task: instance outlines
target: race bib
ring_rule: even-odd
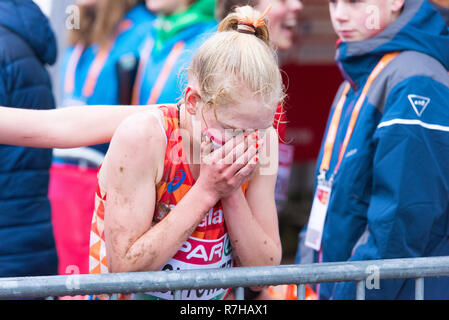
[[[207,240],[190,237],[183,245],[174,257],[164,265],[161,271],[184,270],[196,270],[208,268],[212,269],[225,268],[231,268],[233,264],[232,255],[232,250],[229,237],[226,233],[222,238],[215,240]],[[183,300],[222,300],[225,296],[229,289],[219,288],[214,289],[196,289],[182,290],[181,295]],[[167,291],[165,292],[148,292],[143,295],[137,295],[135,298],[154,300],[172,300],[174,296],[174,291]]]

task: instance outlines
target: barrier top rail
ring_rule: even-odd
[[[54,296],[69,296],[95,294],[136,293],[152,291],[175,291],[193,289],[234,288],[256,286],[290,284],[311,284],[329,282],[363,281],[369,276],[372,269],[376,269],[380,279],[413,278],[419,278],[439,276],[449,276],[449,257],[431,257],[427,258],[416,258],[327,263],[303,265],[284,265],[273,267],[247,267],[224,269],[169,271],[104,274],[53,276],[38,277],[0,278],[0,299],[11,298],[34,298]]]

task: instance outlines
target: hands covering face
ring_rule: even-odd
[[[254,171],[257,167],[260,159],[259,152],[264,143],[263,137],[260,137],[260,131],[240,131],[230,138],[222,145],[212,136],[204,133],[201,148],[201,163],[200,176],[198,180],[206,184],[218,199],[220,199],[227,196],[242,186],[245,182],[249,180]]]

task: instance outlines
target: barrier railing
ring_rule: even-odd
[[[424,277],[449,276],[449,257],[429,257],[427,258],[416,258],[329,263],[302,265],[284,265],[273,267],[248,267],[224,269],[146,272],[111,274],[52,276],[39,277],[5,278],[0,278],[0,299],[17,298],[29,298],[86,295],[95,294],[138,293],[153,291],[172,291],[174,299],[181,300],[181,291],[195,289],[236,288],[236,300],[244,300],[243,287],[293,284],[297,284],[297,296],[300,300],[305,298],[305,285],[329,282],[340,282],[357,281],[356,299],[364,299],[367,281],[374,275],[381,279],[414,278],[416,283],[415,298],[419,300],[424,299]]]

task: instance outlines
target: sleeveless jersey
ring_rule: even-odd
[[[232,267],[234,263],[231,254],[232,249],[225,224],[221,202],[218,202],[214,207],[210,209],[196,229],[184,243],[178,251],[164,266],[161,270],[180,270],[210,268],[225,268]],[[182,138],[179,130],[179,109],[175,106],[158,106],[155,110],[159,117],[160,123],[166,133],[167,145],[165,155],[163,177],[156,187],[157,196],[153,220],[153,225],[164,219],[195,183],[182,146]],[[105,204],[107,200],[107,193],[98,185],[95,202],[95,208],[92,223],[90,242],[90,250],[89,265],[90,273],[108,273],[104,233]],[[192,290],[182,290],[182,299],[207,299],[211,300],[224,298],[229,289]],[[173,292],[151,292],[143,294],[137,294],[134,298],[145,299],[173,299]],[[247,182],[241,189],[245,192],[248,184]],[[120,295],[119,298],[126,299],[132,297]],[[97,296],[101,299],[106,296]]]

